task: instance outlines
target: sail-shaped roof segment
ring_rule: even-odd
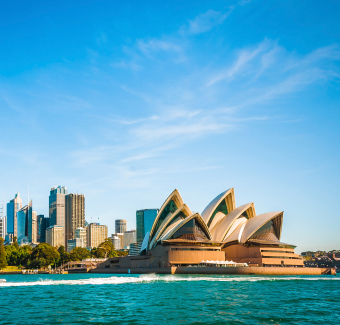
[[[210,240],[212,239],[209,229],[206,224],[202,218],[199,213],[195,213],[190,216],[184,219],[174,227],[171,231],[167,232],[166,236],[162,237],[162,241],[170,239],[176,232],[186,224],[193,219],[194,219],[198,222],[205,234],[209,241]]]
[[[148,246],[149,238],[150,234],[150,230],[149,232],[147,232],[143,240],[142,245],[140,251],[140,253],[145,250],[147,250]]]
[[[278,240],[280,240],[282,228],[283,216],[283,211],[277,211],[275,212],[271,212],[258,215],[254,218],[248,220],[244,229],[240,243],[244,243],[260,228],[270,221],[277,217],[278,217],[274,223],[275,231]]]
[[[183,221],[181,220],[176,220],[178,219],[174,220],[174,222],[169,225],[168,226],[159,239],[159,241],[162,241],[168,238],[169,238],[170,231],[171,232]]]
[[[150,232],[149,240],[149,244],[151,242],[158,229],[169,214],[175,212],[178,208],[179,207],[183,205],[184,203],[178,190],[176,188],[169,196],[163,204],[156,217]]]
[[[210,228],[212,235],[213,240],[217,242],[221,242],[224,241],[225,237],[235,221],[243,215],[246,219],[250,219],[256,216],[255,207],[254,208],[254,203],[249,203],[244,205],[243,205],[235,209],[231,212],[227,214],[224,218],[217,223],[212,229]]]
[[[218,212],[223,212],[221,213],[227,214],[234,210],[235,208],[235,201],[234,188],[232,188],[225,191],[220,194],[214,199],[209,203],[202,213],[202,217],[203,219],[210,229],[214,219]]]
[[[174,213],[169,213],[160,226],[157,231],[150,243],[149,245],[149,249],[151,249],[157,242],[160,237],[164,232],[169,224],[171,224],[177,218],[182,220],[186,217],[190,216],[192,213],[191,211],[186,204],[182,204]]]
[[[249,219],[243,218],[241,218],[236,228],[236,229],[226,236],[224,243],[227,243],[236,241],[240,242],[245,226],[248,220]]]

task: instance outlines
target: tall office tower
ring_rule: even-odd
[[[57,225],[62,227],[65,232],[65,197],[67,194],[67,189],[68,188],[59,186],[57,187],[52,187],[50,192],[49,201],[49,210],[50,226],[52,226]]]
[[[60,247],[58,246],[64,245],[64,230],[62,226],[54,225],[55,226],[51,226],[46,229],[46,242],[49,244],[53,247]]]
[[[145,210],[140,210],[136,211],[136,217],[137,237],[137,243],[142,243],[145,236],[149,231],[151,231],[152,226],[157,215],[159,210],[157,209],[143,209]]]
[[[127,224],[126,220],[121,219],[117,219],[116,221],[115,219],[115,232],[118,233],[124,233],[127,229]]]
[[[85,228],[81,227],[80,227],[75,230],[75,237],[76,239],[80,239],[83,244],[82,248],[83,247],[87,247],[87,232]]]
[[[20,197],[19,191],[15,196],[15,198],[10,201],[7,205],[7,233],[11,235],[12,239],[14,236],[18,238],[17,229],[17,213],[22,207],[22,200]]]
[[[20,244],[28,244],[28,238],[27,233],[28,235],[28,230],[29,210],[30,212],[31,205],[27,205],[23,207],[17,212],[16,218],[17,228],[17,242]]]
[[[67,241],[71,239],[77,238],[75,232],[77,228],[81,228],[85,227],[85,198],[83,194],[76,194],[73,193],[66,195],[65,200],[65,245],[67,248]]]
[[[32,200],[31,200],[28,205],[27,208],[27,223],[26,228],[27,226],[26,234],[28,242],[29,243],[37,244],[37,214],[32,208]]]
[[[87,246],[93,248],[93,247],[97,247],[108,238],[108,227],[105,225],[99,225],[99,223],[92,223],[88,226],[87,231]]]
[[[37,226],[38,228],[37,219],[37,215],[36,211],[33,211],[32,208],[31,208],[28,214],[28,239],[29,243],[37,244],[38,243],[37,238]]]
[[[136,243],[136,230],[131,230],[129,231],[125,231],[124,234],[123,241],[124,239],[123,247],[128,249],[131,243]]]
[[[7,217],[5,216],[0,216],[0,238],[1,238],[5,239],[7,234],[7,224],[6,226]]]
[[[37,242],[40,243],[46,242],[46,230],[49,226],[48,222],[49,220],[49,218],[45,218],[44,215],[38,215],[37,218]]]

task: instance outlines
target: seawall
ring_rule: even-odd
[[[130,274],[148,274],[152,273],[159,274],[204,274],[217,275],[221,274],[240,275],[310,275],[335,274],[335,269],[317,268],[307,268],[285,267],[160,267],[158,268],[98,268],[90,270],[89,272],[94,273]]]

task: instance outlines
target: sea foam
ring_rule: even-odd
[[[161,282],[165,283],[169,282],[192,281],[230,282],[247,282],[270,281],[329,281],[340,280],[339,278],[329,276],[319,277],[294,277],[290,276],[280,277],[272,276],[274,277],[242,276],[199,276],[167,275],[146,274],[148,275],[130,276],[116,276],[100,278],[79,279],[69,280],[61,280],[41,279],[38,281],[16,282],[11,282],[9,277],[8,282],[0,283],[0,287],[36,286],[61,285],[115,285],[133,283],[144,283]]]

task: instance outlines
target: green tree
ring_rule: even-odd
[[[33,261],[29,261],[27,265],[27,267],[37,269],[39,269],[46,266],[47,264],[46,260],[43,258],[39,258],[35,259]]]
[[[21,246],[17,251],[17,260],[15,265],[26,265],[30,258],[30,255],[32,251],[32,248],[28,245],[23,245],[25,246]]]
[[[105,258],[112,257],[116,257],[117,255],[115,251],[114,246],[112,242],[109,238],[106,238],[104,242],[101,243],[98,247],[98,249],[103,249],[105,252]]]
[[[4,245],[4,239],[0,237],[0,270],[4,269],[8,264],[7,265],[6,252]]]
[[[124,251],[115,251],[118,257],[127,256],[128,254],[128,252]]]
[[[13,245],[9,245],[5,246],[6,252],[7,264],[11,266],[13,266],[17,265],[18,258],[19,252],[18,254],[18,249],[12,244]]]
[[[69,253],[65,251],[65,247],[62,244],[58,249],[58,251],[60,255],[60,261],[59,265],[64,264],[71,260],[70,258],[70,254]]]
[[[37,259],[43,258],[45,261],[44,267],[58,262],[60,258],[60,255],[58,251],[47,243],[41,243],[35,247],[32,252],[30,256],[30,261],[33,261]]]
[[[80,261],[84,259],[89,258],[91,257],[91,253],[86,248],[76,247],[70,252],[70,260],[73,261]]]
[[[94,247],[93,249],[92,247],[91,254],[94,258],[104,258],[105,256],[105,250],[102,248],[98,248]]]
[[[19,245],[17,241],[17,237],[13,237],[13,241],[12,245],[17,249],[19,249]]]

